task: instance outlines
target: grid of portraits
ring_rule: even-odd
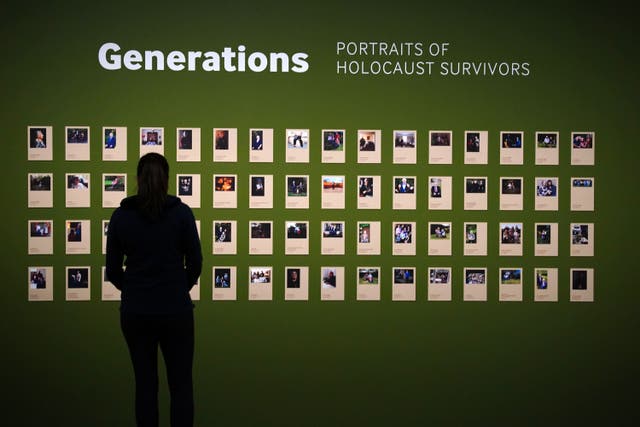
[[[212,300],[237,300],[237,287],[246,286],[249,300],[273,300],[273,284],[283,287],[285,300],[308,300],[310,288],[320,288],[320,300],[345,300],[345,292],[355,288],[356,300],[380,300],[387,290],[393,301],[415,301],[418,287],[425,286],[429,301],[452,301],[454,277],[463,301],[487,301],[487,287],[497,285],[499,301],[523,301],[523,287],[533,286],[533,301],[558,301],[559,269],[553,258],[565,255],[562,248],[568,247],[568,257],[594,257],[595,240],[595,173],[581,166],[595,166],[595,132],[572,132],[565,148],[570,151],[571,176],[552,166],[560,166],[560,132],[542,131],[529,135],[522,131],[501,131],[490,138],[489,131],[466,131],[456,139],[450,130],[426,131],[426,143],[419,142],[417,130],[394,130],[383,139],[381,130],[358,130],[349,136],[346,129],[251,129],[239,133],[237,128],[214,128],[204,139],[200,128],[178,127],[169,137],[162,126],[140,126],[134,141],[140,156],[153,151],[163,154],[170,140],[176,157],[167,159],[174,164],[218,164],[210,174],[184,172],[172,173],[176,195],[194,210],[199,226],[206,221],[212,232],[201,237],[206,269],[211,269]],[[65,290],[66,300],[90,300],[92,268],[100,273],[101,300],[119,300],[119,293],[109,282],[100,264],[75,265],[74,255],[94,255],[99,244],[104,255],[110,214],[131,191],[125,166],[138,160],[130,156],[132,127],[105,126],[98,130],[85,126],[64,126],[64,174],[41,172],[38,161],[53,162],[53,126],[27,126],[27,150],[32,172],[28,172],[28,255],[54,255],[54,235],[64,237],[65,266]],[[357,255],[357,263],[324,267],[302,265],[251,265],[252,255],[322,257]],[[53,266],[34,266],[28,265],[28,300],[53,300]],[[594,301],[594,269],[577,267],[568,269],[569,301]],[[440,169],[396,165],[418,165],[419,150],[427,150],[426,165],[454,165],[454,146],[463,153],[464,175]],[[64,186],[65,220],[60,224],[45,213],[54,210],[54,185]],[[239,163],[238,151],[245,149],[247,163],[292,163],[291,167],[271,168],[270,173],[260,173]],[[103,170],[98,174],[86,165],[92,160],[90,147],[97,133],[101,144]],[[296,163],[336,164],[339,173],[317,174],[295,167]],[[535,175],[517,166],[525,165],[525,141],[532,136]],[[244,205],[256,212],[256,220],[238,221],[236,212]],[[540,259],[540,268],[518,267],[526,253]],[[249,263],[218,266],[217,256],[228,260],[249,255]],[[98,193],[103,211],[100,218],[80,208],[90,208]],[[580,214],[569,222],[553,219],[553,213],[562,213],[562,206],[569,206],[568,214]],[[495,171],[488,168],[491,149],[498,153],[498,166],[516,166]],[[472,267],[495,254],[503,267]],[[91,227],[100,227],[102,242],[91,242]],[[463,254],[469,265],[452,265],[451,257]],[[378,260],[388,255],[400,266],[389,268]],[[274,239],[284,239],[283,254],[274,253]],[[274,208],[284,209],[291,221],[272,214]],[[475,213],[477,220],[460,220],[461,212]],[[548,212],[552,215],[531,220],[530,212]],[[192,290],[192,299],[200,299],[200,282]],[[210,161],[202,160],[202,152],[211,151]],[[394,165],[393,175],[386,172],[383,165]],[[348,157],[358,165],[374,164],[353,169]],[[487,169],[478,169],[468,165],[486,165]],[[205,192],[212,203],[203,204]],[[355,204],[355,212],[345,210]]]

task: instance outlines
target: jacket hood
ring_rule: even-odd
[[[139,195],[134,195],[123,199],[120,203],[120,207],[127,209],[135,209],[139,207]],[[164,206],[165,210],[173,207],[178,205],[182,202],[178,197],[171,195],[167,195]]]

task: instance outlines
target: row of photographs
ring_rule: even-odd
[[[214,174],[211,181],[213,208],[230,209],[237,208],[239,182],[237,175]],[[91,173],[65,173],[65,207],[90,207]],[[283,188],[286,209],[309,209],[311,189],[309,175],[286,175]],[[53,173],[28,173],[28,208],[53,207]],[[394,176],[388,188],[393,192],[393,210],[416,210],[418,187],[418,176]],[[535,211],[557,211],[559,207],[560,181],[558,177],[535,177],[533,185]],[[324,175],[318,185],[323,209],[345,209],[345,199],[347,184],[345,175]],[[358,176],[353,192],[357,199],[357,209],[381,209],[382,176]],[[248,180],[249,208],[273,209],[274,175],[249,175]],[[453,176],[429,176],[427,186],[429,210],[451,210],[453,197]],[[572,211],[594,211],[594,177],[571,177],[570,182],[570,206]],[[524,192],[524,177],[499,177],[500,210],[523,210]],[[464,177],[464,210],[488,210],[488,177]],[[127,196],[127,175],[123,173],[103,173],[102,178],[102,207],[111,208],[119,206],[121,200]],[[201,176],[197,174],[176,174],[176,194],[191,208],[201,208]]]
[[[463,255],[468,256],[487,256],[487,246],[492,233],[498,243],[500,256],[522,256],[526,233],[531,233],[535,256],[558,256],[558,245],[560,238],[559,223],[535,223],[532,230],[525,233],[523,222],[499,222],[499,229],[488,233],[488,222],[464,222],[459,240],[463,247]],[[418,231],[416,222],[393,222],[387,225],[387,232],[392,242],[391,254],[395,256],[416,256],[416,242],[421,239],[427,243],[427,256],[452,256],[454,230],[453,222],[428,222],[426,231]],[[273,255],[274,226],[273,221],[249,221],[246,236],[239,237],[237,220],[216,220],[212,222],[211,249],[212,255],[237,255],[238,239],[248,238],[248,255]],[[381,255],[382,225],[381,221],[358,221],[351,239],[357,244],[357,255]],[[28,255],[53,255],[54,224],[52,220],[28,220]],[[594,257],[595,223],[570,223],[566,234],[570,256]],[[66,220],[65,225],[65,254],[91,254],[91,220]],[[286,221],[280,236],[285,240],[284,255],[310,255],[309,221]],[[321,242],[321,255],[345,255],[346,222],[323,221],[318,231]],[[102,220],[102,253],[106,254],[106,242],[109,220]],[[200,233],[200,220],[196,224]]]
[[[65,159],[71,161],[90,161],[90,126],[65,126]],[[274,129],[253,129],[249,130],[245,143],[250,162],[273,162]],[[358,151],[357,163],[382,163],[382,134],[381,130],[358,130],[352,146]],[[52,160],[53,126],[27,126],[28,160]],[[127,161],[127,127],[102,127],[102,161]],[[238,128],[214,128],[211,141],[214,162],[237,162]],[[175,135],[176,161],[199,162],[201,158],[201,128],[177,128]],[[495,145],[500,148],[500,165],[521,165],[524,161],[524,131],[501,131]],[[285,162],[308,163],[311,142],[309,129],[287,129],[281,142],[286,148]],[[322,151],[321,161],[325,163],[345,163],[347,146],[346,131],[342,129],[321,130],[320,143]],[[394,130],[390,141],[393,145],[393,164],[417,164],[417,130]],[[464,164],[488,164],[489,131],[465,131],[463,142],[465,153]],[[595,165],[595,132],[571,132],[571,165]],[[559,165],[559,132],[544,132],[535,132],[535,163],[539,165]],[[453,131],[443,130],[429,131],[429,164],[452,164]],[[140,127],[137,139],[140,157],[150,151],[164,154],[165,136],[164,127]]]
[[[344,266],[320,267],[317,284],[320,288],[320,298],[324,301],[344,301],[346,280]],[[91,266],[66,266],[65,297],[67,301],[87,301],[91,299]],[[280,282],[284,290],[284,300],[309,300],[309,266],[286,266]],[[273,300],[274,271],[272,266],[250,266],[247,271],[248,300]],[[30,266],[28,270],[28,301],[53,301],[53,266]],[[379,266],[359,266],[353,282],[356,286],[356,300],[380,300],[383,277]],[[212,300],[237,300],[237,266],[213,266],[212,271]],[[498,283],[499,301],[523,301],[523,286],[525,279],[523,268],[519,267],[498,268]],[[426,280],[427,288],[427,300],[432,301],[452,301],[452,267],[429,267]],[[392,267],[391,282],[391,300],[396,301],[416,301],[416,267]],[[532,281],[535,302],[558,302],[558,268],[534,268]],[[594,270],[590,268],[571,268],[569,272],[569,300],[573,302],[594,302]],[[487,301],[488,269],[483,267],[464,267],[463,272],[463,301]],[[109,281],[103,266],[101,270],[102,300],[120,300],[120,292]],[[191,289],[191,299],[200,301],[200,282]]]

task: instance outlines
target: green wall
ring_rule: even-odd
[[[101,208],[101,195],[94,183],[91,208],[64,209],[63,173],[89,170],[96,184],[102,172],[135,172],[137,128],[163,125],[172,172],[200,173],[203,180],[201,218],[205,261],[200,302],[196,303],[197,343],[195,366],[197,425],[555,425],[602,421],[610,426],[630,423],[638,373],[637,256],[637,145],[637,38],[631,13],[606,3],[595,6],[550,2],[526,4],[468,2],[452,5],[399,1],[378,5],[368,2],[204,2],[200,5],[175,2],[67,2],[61,5],[45,2],[11,4],[3,7],[0,138],[2,164],[2,279],[0,288],[3,384],[2,412],[9,425],[115,426],[133,424],[132,372],[118,322],[118,303],[100,301],[100,223],[112,210]],[[531,62],[531,75],[525,78],[338,76],[335,70],[337,40],[446,41],[452,45],[447,60]],[[486,220],[493,237],[500,221],[522,221],[531,231],[536,220],[560,222],[559,257],[534,258],[530,236],[521,259],[498,257],[497,238],[489,238],[488,257],[463,257],[460,233],[454,237],[452,257],[426,257],[426,239],[418,239],[416,257],[391,257],[390,222],[413,219],[424,237],[428,220],[452,220],[459,233],[465,220]],[[216,50],[241,44],[259,51],[308,52],[310,70],[305,74],[105,71],[97,63],[97,50],[104,41],[116,41],[125,49]],[[284,174],[309,174],[314,186],[323,174],[345,174],[349,185],[344,212],[322,212],[318,190],[311,194],[310,210],[289,212],[284,207]],[[416,211],[392,211],[390,190],[383,193],[381,212],[357,211],[354,185],[358,174],[381,174],[384,186],[395,175],[418,175],[420,187]],[[211,162],[211,128],[237,127],[241,148],[250,127],[274,127],[274,164],[249,164],[247,150],[240,148],[236,165]],[[353,146],[347,152],[347,164],[320,164],[320,130],[328,128],[346,129],[347,143],[354,144],[357,129],[382,129],[383,165],[357,165]],[[62,223],[73,216],[92,219],[92,255],[64,255]],[[237,256],[211,256],[211,220],[235,217],[245,238],[239,239]],[[212,210],[209,178],[214,172],[239,174],[238,210]],[[128,126],[129,147],[127,164],[101,162],[100,131],[106,125]],[[274,256],[248,256],[245,225],[254,218],[275,220]],[[53,219],[57,227],[53,255],[27,256],[27,219]],[[27,302],[26,270],[29,265],[54,265],[54,302]],[[319,221],[336,218],[347,220],[347,256],[320,256]],[[374,219],[383,221],[383,256],[355,256],[355,221]],[[28,162],[25,137],[27,125],[53,125],[54,162]],[[92,131],[91,162],[65,162],[63,138],[66,125],[89,125]],[[27,209],[26,173],[54,172],[54,209]],[[453,212],[427,211],[425,178],[433,174],[454,176]],[[575,175],[596,176],[596,212],[569,212],[568,179]],[[64,301],[64,266],[92,265],[92,286],[90,302]],[[247,210],[247,174],[275,174],[274,210]],[[317,277],[323,265],[345,265],[347,276],[345,302],[321,302]],[[238,301],[211,302],[211,265],[238,265]],[[562,188],[559,213],[533,211],[533,177],[560,176]],[[247,301],[247,265],[274,265],[274,297],[272,302]],[[594,221],[597,235],[594,258],[568,257],[568,223]],[[310,128],[313,145],[310,164],[284,164],[284,129]],[[283,256],[285,219],[311,221],[311,256]],[[175,127],[202,128],[202,160],[199,164],[175,163]],[[454,165],[428,165],[425,146],[428,130],[451,129],[454,137]],[[525,211],[498,211],[497,179],[514,174],[525,177]],[[310,266],[309,302],[284,302],[283,273],[285,264]],[[463,211],[462,178],[468,175],[490,176],[489,211]],[[355,277],[357,265],[382,266],[382,301],[356,302]],[[417,165],[392,165],[391,133],[395,129],[417,129],[419,146]],[[532,270],[539,266],[559,267],[559,302],[533,303]],[[596,166],[570,166],[568,146],[570,131],[596,131]],[[391,268],[399,264],[417,267],[417,302],[391,302]],[[499,166],[497,141],[500,130],[525,131],[525,165]],[[462,302],[462,267],[485,266],[489,269],[488,302]],[[453,301],[429,302],[426,297],[427,266],[453,266]],[[463,165],[462,134],[471,129],[490,131],[489,165]],[[561,138],[560,166],[534,166],[534,131],[558,130]],[[573,267],[595,267],[595,303],[569,303],[569,269]],[[524,302],[498,302],[498,267],[524,267]]]

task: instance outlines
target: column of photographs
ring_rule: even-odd
[[[91,254],[89,218],[65,220],[65,254]],[[53,173],[28,173],[28,208],[53,208]],[[90,173],[65,173],[65,208],[90,207]],[[28,160],[53,160],[53,126],[28,126]],[[102,127],[102,161],[127,161],[127,127]],[[453,176],[428,176],[427,180],[428,210],[452,210]],[[199,128],[176,128],[176,162],[201,162],[201,137]],[[237,162],[238,129],[214,128],[212,138],[213,162]],[[53,254],[53,220],[29,220],[28,254]],[[382,176],[361,175],[355,184],[359,210],[381,209]],[[89,160],[90,127],[86,126],[66,126],[65,161]],[[453,224],[449,222],[429,222],[427,228],[428,256],[452,256],[451,239]],[[66,268],[66,297],[69,301],[90,299],[90,266],[70,266]],[[273,162],[273,129],[249,129],[248,144],[249,162]],[[381,130],[358,130],[355,146],[358,163],[381,163]],[[393,176],[393,209],[416,209],[419,176]],[[237,208],[238,175],[217,175],[213,176],[213,208]],[[285,133],[286,162],[309,163],[310,133],[308,129],[287,129]],[[535,177],[535,211],[558,211],[559,177]],[[464,256],[487,256],[487,222],[464,222],[463,250]],[[535,165],[559,165],[559,132],[535,132]],[[249,175],[249,208],[273,208],[273,175]],[[464,177],[464,210],[488,210],[488,177]],[[523,210],[524,177],[499,177],[500,210]],[[570,256],[594,256],[594,223],[570,223]],[[466,131],[464,135],[464,164],[488,164],[488,131]],[[523,165],[524,131],[500,132],[500,165]],[[357,255],[380,255],[381,221],[357,222]],[[237,224],[231,221],[213,221],[212,254],[236,254]],[[286,209],[309,209],[309,175],[286,175]],[[346,176],[332,176],[321,178],[322,209],[345,209]],[[594,177],[571,177],[571,211],[594,211]],[[393,131],[393,164],[417,163],[417,131]],[[429,131],[429,164],[453,164],[452,131]],[[571,132],[571,165],[594,165],[595,132]],[[285,255],[309,255],[309,221],[286,223]],[[345,221],[321,223],[321,255],[344,255]],[[102,173],[102,207],[115,208],[127,193],[127,175],[122,173]],[[322,163],[345,163],[345,130],[323,130],[321,135]],[[500,223],[499,256],[522,256],[523,223]],[[535,223],[535,256],[558,256],[558,223]],[[52,300],[52,267],[29,267],[29,300]],[[272,221],[249,223],[249,255],[272,254]],[[236,266],[213,267],[213,299],[236,299]],[[415,255],[416,222],[394,222],[392,255]],[[285,299],[308,299],[309,267],[286,267]],[[428,300],[451,300],[451,268],[428,268]],[[499,268],[500,301],[522,300],[522,268]],[[535,268],[535,301],[557,301],[557,268]],[[272,267],[249,267],[249,299],[271,299]],[[380,299],[380,267],[358,267],[357,299]],[[486,300],[487,268],[464,268],[464,300]],[[593,301],[593,269],[571,269],[570,301]],[[322,268],[322,300],[344,299],[344,267]],[[200,174],[178,174],[175,179],[178,196],[192,208],[200,208]],[[394,269],[392,300],[415,300],[414,267]],[[164,127],[141,127],[139,137],[140,156],[150,152],[164,153]],[[118,300],[120,294],[108,281],[102,267],[102,300]],[[102,220],[104,254],[108,221]],[[199,285],[192,290],[192,297],[199,300]]]

